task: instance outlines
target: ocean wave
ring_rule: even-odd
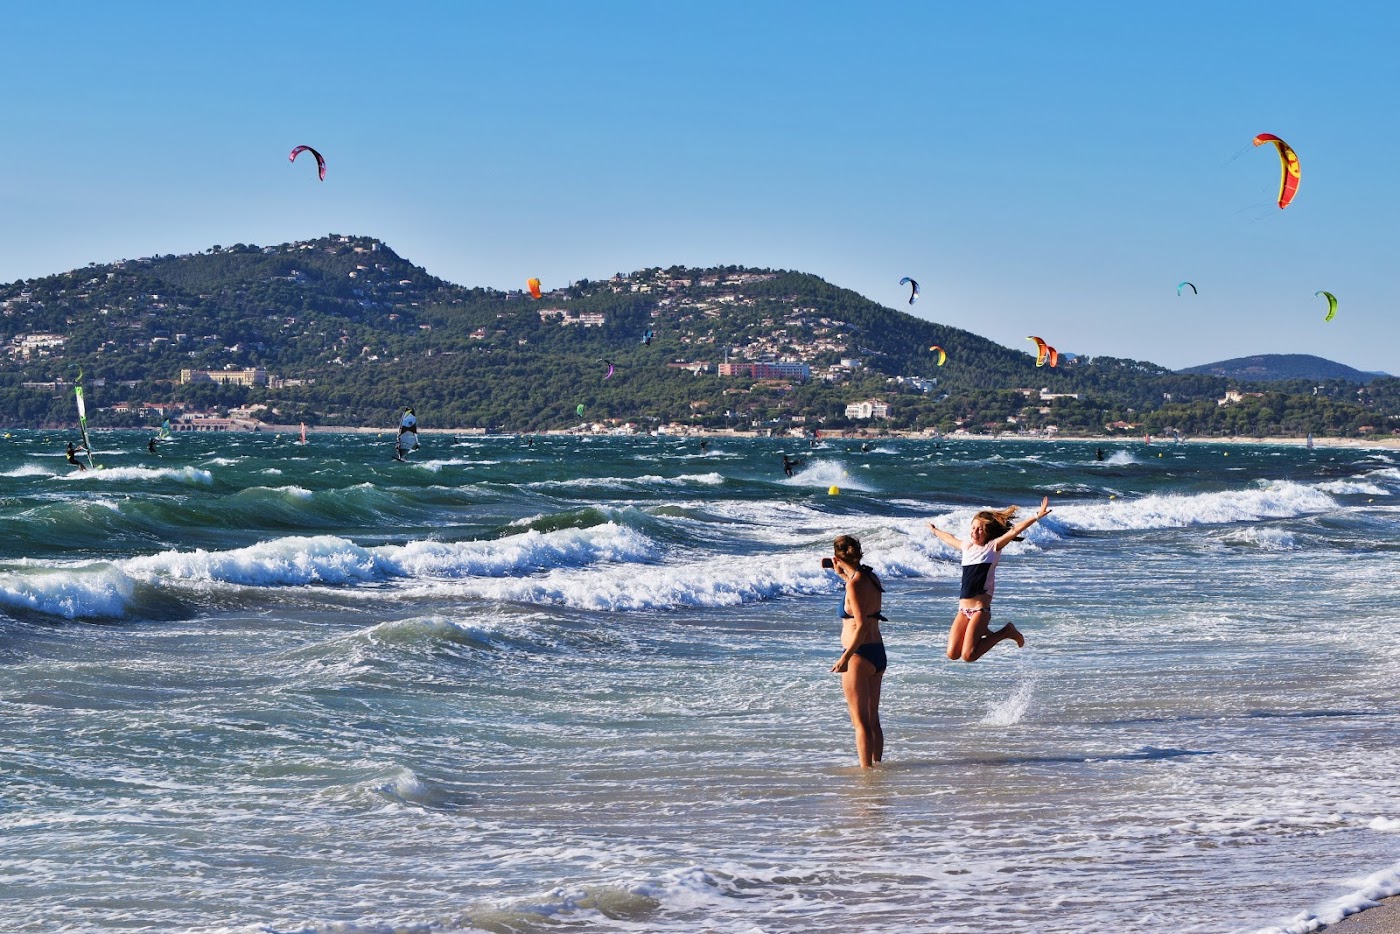
[[[779,482],[786,486],[812,487],[826,489],[832,486],[872,493],[875,489],[862,479],[851,476],[845,466],[838,462],[822,459],[807,462],[797,469],[792,477],[784,477]]]
[[[1317,908],[1299,914],[1286,923],[1261,929],[1254,934],[1310,934],[1337,923],[1348,916],[1369,908],[1377,907],[1382,899],[1400,894],[1400,862],[1352,884],[1358,886],[1353,891],[1330,900]]]
[[[213,475],[209,470],[188,466],[178,468],[117,467],[91,470],[81,470],[57,476],[68,481],[84,481],[167,480],[196,485],[212,485]]]
[[[410,596],[453,596],[544,605],[558,605],[589,610],[628,611],[731,607],[760,603],[787,596],[838,594],[842,585],[834,574],[820,566],[820,554],[815,550],[743,556],[727,555],[677,561],[640,568],[633,564],[564,567],[533,577],[471,578],[408,591]],[[959,571],[949,562],[936,559],[923,545],[897,529],[874,529],[865,538],[867,560],[881,577],[950,577]]]
[[[38,465],[26,464],[12,470],[0,473],[0,476],[11,478],[17,478],[31,476],[56,476],[55,472],[44,468]]]
[[[1353,479],[1355,480],[1341,480],[1327,481],[1317,484],[1316,488],[1322,491],[1336,495],[1385,495],[1390,491],[1379,484]]]
[[[120,618],[125,614],[133,598],[136,583],[119,569],[110,565],[91,565],[75,569],[26,569],[22,572],[0,572],[0,605],[12,610],[25,610],[68,619],[93,618]]]
[[[1251,521],[1269,518],[1288,518],[1328,511],[1338,507],[1337,501],[1320,489],[1290,481],[1269,481],[1256,488],[1196,494],[1152,494],[1135,499],[1123,499],[1101,504],[1076,503],[1055,507],[1049,522],[1037,526],[1061,527],[1084,531],[1138,530]]]
[[[567,529],[546,533],[531,531],[493,541],[447,542],[418,541],[405,544],[365,547],[336,536],[291,536],[227,551],[171,551],[117,562],[124,572],[138,579],[154,583],[170,580],[268,587],[315,584],[343,585],[416,577],[451,579],[477,575],[490,577],[535,572],[548,568],[585,565],[603,561],[639,561],[654,558],[657,546],[638,532],[612,524],[585,529]]]
[[[566,480],[549,480],[537,481],[525,484],[526,488],[539,490],[562,489],[599,488],[626,489],[634,487],[683,486],[693,485],[716,486],[723,484],[727,478],[717,472],[710,472],[702,474],[685,474],[675,477],[664,477],[657,475],[645,475],[633,478],[617,477],[586,478],[577,478]]]

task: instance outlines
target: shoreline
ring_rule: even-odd
[[[1307,437],[1199,437],[1176,439],[1156,439],[1149,445],[1138,438],[1067,435],[1046,436],[1009,434],[993,435],[945,435],[936,438],[921,431],[846,432],[842,431],[823,431],[814,439],[783,435],[765,435],[753,431],[688,429],[683,433],[669,433],[658,436],[679,439],[768,438],[793,442],[838,440],[847,441],[1008,441],[1092,443],[1101,445],[1168,448],[1177,444],[1202,445],[1213,444],[1239,446],[1247,445],[1306,446]],[[596,437],[654,437],[650,432],[619,434],[606,430],[588,431],[564,429],[537,431],[503,431],[494,434],[479,428],[437,428],[419,427],[419,433],[426,435],[462,435],[484,437],[520,436],[563,437],[573,436]],[[1400,438],[1353,438],[1313,437],[1314,449],[1329,448],[1400,450]],[[307,434],[393,434],[396,428],[350,426],[307,426]],[[261,423],[261,432],[281,434],[299,434],[302,426]]]

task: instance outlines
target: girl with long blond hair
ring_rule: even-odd
[[[1013,526],[1012,521],[1017,509],[1014,505],[1001,510],[978,512],[972,519],[968,542],[939,529],[930,521],[929,526],[934,535],[947,545],[961,552],[963,573],[958,609],[949,632],[947,657],[951,660],[975,661],[1000,642],[1010,639],[1022,648],[1026,640],[1014,624],[1009,623],[995,632],[990,631],[991,610],[995,572],[1002,551],[1010,542],[1021,540],[1022,534],[1051,511],[1045,496],[1038,514]]]

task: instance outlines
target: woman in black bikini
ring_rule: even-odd
[[[883,587],[871,567],[861,564],[862,550],[858,540],[850,536],[840,536],[834,541],[834,556],[828,564],[847,583],[843,607],[842,654],[830,671],[842,673],[842,683],[855,733],[857,754],[862,768],[869,768],[882,760],[884,738],[878,714],[882,677],[887,665],[885,649],[878,623],[886,619],[881,615]]]

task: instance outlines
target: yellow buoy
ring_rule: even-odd
[[[1115,494],[1111,494],[1109,498],[1111,499],[1109,500],[1114,500],[1117,498]]]
[[[840,492],[839,487],[835,485],[829,486],[828,495],[838,495]]]

